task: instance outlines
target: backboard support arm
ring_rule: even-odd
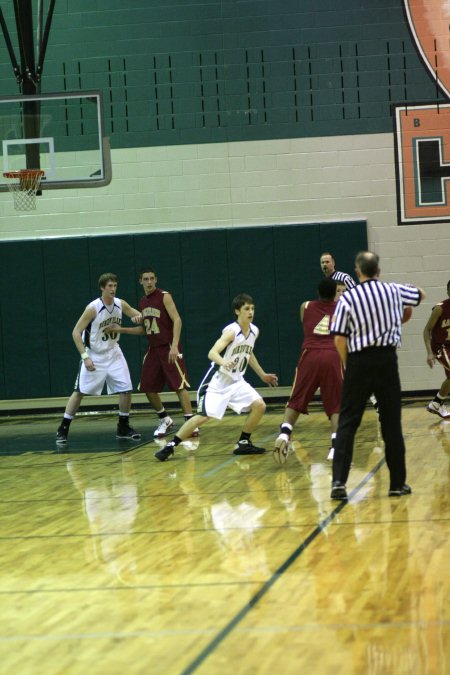
[[[1,7],[0,8],[0,23],[5,41],[8,51],[16,80],[19,86],[22,80],[22,76],[20,68],[16,58],[12,44],[7,26],[4,17]]]
[[[38,46],[39,51],[38,54],[38,62],[36,70],[36,75],[37,81],[41,80],[44,62],[48,41],[53,15],[56,0],[51,0],[48,11],[44,30],[41,43]]]
[[[38,1],[36,61],[33,31],[32,5],[31,0],[13,0],[16,25],[21,65],[19,66],[5,19],[0,7],[0,23],[5,41],[9,54],[16,80],[24,94],[39,94],[44,63],[56,0],[50,0],[44,28],[42,31],[43,19],[43,0]]]

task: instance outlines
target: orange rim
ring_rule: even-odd
[[[3,172],[3,176],[7,178],[30,177],[43,176],[45,172],[40,169],[21,169],[23,170],[18,170]]]

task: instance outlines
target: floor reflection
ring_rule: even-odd
[[[135,468],[131,456],[127,456],[108,464],[104,463],[101,467],[88,461],[67,461],[67,470],[75,487],[82,497],[84,510],[92,536],[87,541],[85,547],[86,562],[98,564],[121,583],[128,583],[136,571],[136,562],[130,535],[139,510],[138,493]]]

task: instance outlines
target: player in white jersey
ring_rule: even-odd
[[[105,353],[111,350],[117,343],[119,339],[119,333],[115,332],[108,335],[103,330],[108,327],[114,328],[115,326],[120,327],[122,322],[122,300],[114,296],[112,305],[105,305],[103,298],[99,298],[89,303],[88,308],[95,309],[95,316],[83,332],[83,339],[84,345],[95,353]]]
[[[198,413],[182,425],[172,441],[155,453],[155,457],[161,461],[169,459],[174,453],[174,449],[177,445],[190,437],[194,429],[204,424],[211,418],[222,419],[228,406],[237,413],[248,412],[240,438],[235,447],[234,455],[248,455],[263,454],[265,449],[254,446],[249,438],[266,410],[265,402],[255,389],[243,378],[248,364],[263,381],[270,386],[278,385],[278,377],[274,374],[265,372],[257,360],[253,352],[256,339],[259,333],[258,328],[252,323],[254,315],[254,301],[248,294],[240,294],[233,299],[232,306],[236,320],[224,328],[221,336],[209,351],[208,356],[212,363],[201,383],[197,392]]]
[[[98,284],[101,291],[101,297],[89,303],[73,329],[72,336],[81,358],[74,391],[68,401],[63,418],[56,434],[56,444],[66,444],[71,422],[78,410],[84,395],[100,395],[105,385],[109,394],[119,393],[119,419],[117,429],[117,437],[139,441],[141,435],[129,426],[129,415],[131,404],[132,385],[127,363],[118,342],[120,335],[116,333],[105,333],[104,329],[112,325],[121,326],[123,312],[131,318],[136,317],[139,322],[142,315],[125,301],[116,298],[117,276],[111,273],[105,273],[100,276]]]

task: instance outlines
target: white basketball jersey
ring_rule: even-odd
[[[114,333],[105,334],[103,329],[113,324],[120,326],[122,322],[122,301],[115,297],[112,305],[105,305],[101,297],[89,303],[88,307],[93,307],[96,312],[96,316],[86,328],[83,334],[83,339],[85,346],[98,353],[106,352],[111,349],[114,348],[120,337],[119,333]]]
[[[243,379],[250,357],[253,352],[255,342],[259,334],[259,330],[254,324],[250,324],[249,332],[246,338],[240,326],[237,322],[228,325],[223,329],[223,333],[227,332],[231,330],[235,333],[235,338],[227,347],[225,351],[222,355],[225,361],[234,361],[235,365],[232,370],[228,370],[223,367],[219,367],[219,372],[227,376],[236,381]]]

